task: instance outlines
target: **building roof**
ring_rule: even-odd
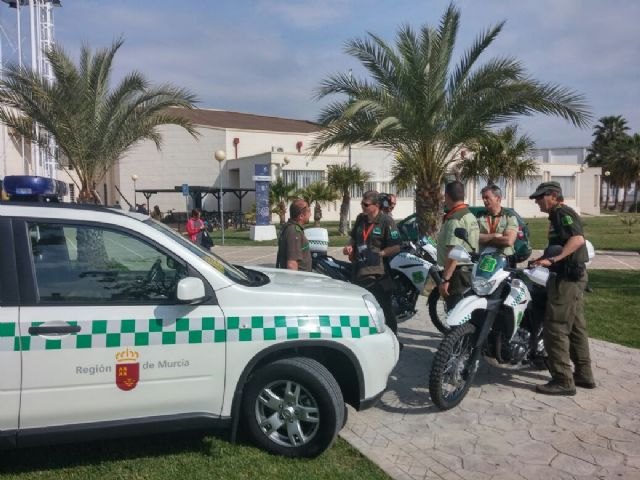
[[[320,125],[310,121],[283,118],[244,113],[207,109],[180,109],[182,115],[196,125],[224,128],[278,132],[305,133],[311,133],[320,130]]]

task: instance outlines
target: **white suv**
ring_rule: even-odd
[[[394,334],[385,328],[383,312],[373,297],[361,288],[319,275],[264,268],[235,266],[189,242],[169,228],[142,215],[98,207],[57,204],[0,202],[0,396],[0,447],[7,448],[69,438],[75,441],[105,433],[136,434],[176,428],[201,428],[227,423],[234,439],[239,428],[246,428],[258,445],[272,452],[289,456],[316,456],[330,446],[346,420],[345,401],[359,410],[372,405],[385,389],[389,374],[397,362],[399,349]]]

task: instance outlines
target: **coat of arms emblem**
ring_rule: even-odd
[[[129,348],[127,349],[116,353],[116,384],[122,391],[129,391],[136,387],[139,380],[139,363],[137,362],[139,355],[139,353]]]

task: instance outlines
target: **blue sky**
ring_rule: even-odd
[[[188,88],[198,96],[202,107],[311,120],[317,120],[322,104],[313,98],[321,79],[332,73],[353,69],[354,75],[364,75],[356,60],[343,53],[345,41],[372,32],[392,42],[399,25],[408,24],[416,28],[426,23],[436,25],[449,2],[444,0],[219,0],[215,1],[121,0],[63,0],[63,7],[55,9],[56,38],[75,58],[83,41],[93,48],[106,46],[121,34],[126,41],[116,58],[115,79],[133,69],[140,70],[155,83],[170,82]],[[507,55],[520,59],[534,78],[567,86],[584,94],[596,119],[606,115],[623,115],[634,132],[640,131],[640,35],[637,25],[640,14],[640,2],[632,0],[459,0],[456,4],[462,11],[458,50],[466,49],[481,30],[502,20],[506,20],[505,28],[483,59]],[[539,147],[589,145],[593,129],[581,130],[559,119],[538,115],[517,120],[523,129],[533,137]],[[10,33],[14,11],[2,6],[2,23]]]

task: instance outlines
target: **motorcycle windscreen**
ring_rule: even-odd
[[[481,255],[474,275],[475,278],[481,278],[487,280],[491,278],[495,273],[503,269],[507,266],[507,261],[506,256],[497,252],[492,252]]]

